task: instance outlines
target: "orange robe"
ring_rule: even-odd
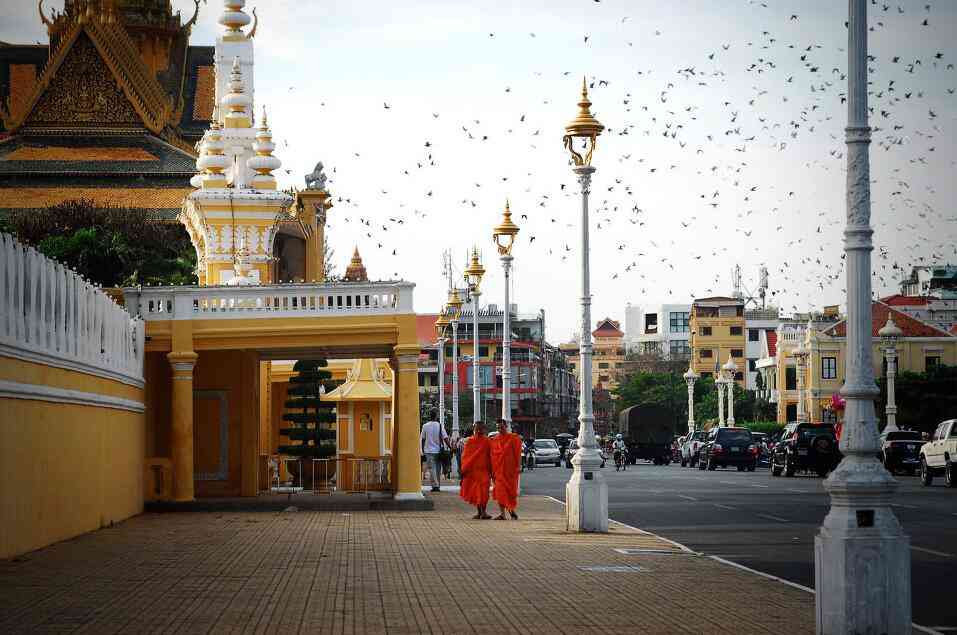
[[[497,503],[506,509],[513,510],[517,508],[518,487],[521,453],[521,442],[517,434],[511,433],[500,433],[491,441],[492,449],[492,468],[494,479],[493,495]]]
[[[491,442],[487,436],[473,434],[464,444],[461,467],[462,477],[460,489],[460,497],[471,505],[481,507],[487,505],[489,498],[489,490],[491,474]]]

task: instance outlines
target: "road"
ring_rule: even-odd
[[[612,519],[653,532],[695,550],[722,558],[813,588],[814,584],[813,540],[830,505],[819,477],[801,476],[772,478],[765,466],[752,474],[729,468],[709,472],[672,465],[655,466],[643,462],[617,474],[610,462],[603,470],[609,489],[609,514]],[[957,565],[957,489],[947,489],[939,477],[931,488],[921,486],[917,477],[899,476],[901,485],[893,500],[894,511],[911,540],[913,618],[916,623],[946,632],[957,632],[957,605],[953,595]],[[522,493],[549,495],[564,501],[564,489],[571,470],[542,466],[522,476]]]

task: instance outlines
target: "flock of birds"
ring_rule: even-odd
[[[809,311],[844,295],[843,195],[837,204],[821,205],[815,183],[843,184],[846,86],[845,48],[789,38],[789,27],[801,21],[800,13],[773,13],[785,23],[756,32],[750,40],[724,42],[699,58],[676,62],[672,68],[635,68],[629,78],[586,77],[593,99],[608,113],[615,98],[614,121],[599,141],[608,148],[592,189],[593,261],[597,250],[607,265],[592,275],[628,285],[618,293],[630,300],[639,293],[672,302],[730,292],[727,273],[737,261],[770,269],[772,302],[786,311]],[[956,79],[953,50],[926,50],[922,55],[873,55],[868,58],[872,164],[886,169],[872,169],[875,242],[873,273],[875,294],[893,293],[913,265],[957,261],[957,215],[951,199],[941,203],[939,190],[954,187],[940,179],[954,173],[954,132],[944,127],[954,120]],[[442,153],[452,143],[437,130],[426,134],[414,160],[397,168],[398,187],[336,192],[337,170],[361,171],[364,153],[340,148],[328,173],[337,208],[329,220],[333,237],[338,224],[395,259],[394,276],[400,278],[410,259],[421,259],[425,245],[411,245],[404,237],[436,215],[450,213],[432,206],[457,158]],[[524,206],[512,205],[522,227],[523,251],[576,273],[577,217],[570,215],[580,191],[572,176],[544,184],[532,170],[519,174],[476,177],[472,191],[456,199],[464,213],[475,213],[483,187],[521,192]],[[505,138],[524,147],[529,160],[512,157],[518,164],[536,166],[538,151],[557,152],[554,130],[544,131],[527,99],[501,130],[476,117],[454,123],[457,144],[489,144]],[[921,29],[932,29],[934,9],[931,4],[887,4],[871,0],[870,32],[893,31],[902,20]],[[668,209],[648,202],[649,190],[670,188]],[[440,111],[430,116],[446,135],[452,129]],[[382,100],[381,116],[394,116],[395,99]],[[768,2],[741,1],[756,11],[769,11]],[[765,169],[791,166],[770,180]],[[690,241],[710,234],[724,238],[703,243]],[[593,46],[593,36],[583,35],[582,47]],[[544,73],[531,70],[529,86]],[[573,71],[560,72],[571,86]],[[752,86],[747,94],[739,91],[743,81]],[[621,17],[622,28],[634,20]],[[623,46],[634,47],[625,34]]]

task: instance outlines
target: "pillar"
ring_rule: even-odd
[[[240,492],[240,496],[256,496],[258,491],[259,436],[260,416],[260,398],[259,359],[256,351],[242,350],[241,355],[240,382],[241,390],[241,413]]]
[[[394,349],[393,365],[395,369],[393,424],[395,428],[395,446],[392,451],[395,458],[395,499],[400,500],[422,499],[420,436],[418,380],[418,359],[420,348],[417,344],[396,345]]]
[[[306,237],[304,277],[306,281],[316,281],[321,282],[325,280],[325,239],[324,235],[327,211],[332,207],[332,202],[327,192],[321,189],[307,189],[298,192],[298,196],[301,222],[308,227]]]
[[[178,501],[190,501],[194,499],[193,411],[193,371],[198,355],[192,351],[182,351],[166,354],[172,369],[171,448],[171,456],[173,467],[173,500]]]

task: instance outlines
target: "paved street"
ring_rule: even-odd
[[[723,558],[813,588],[813,540],[829,506],[819,478],[804,476],[772,478],[766,468],[753,473],[739,472],[732,468],[708,472],[671,465],[658,467],[643,462],[618,474],[610,464],[603,470],[609,485],[609,511],[612,518],[682,543],[692,549]],[[897,477],[902,484],[895,498],[895,512],[912,540],[913,615],[915,623],[957,632],[957,604],[953,602],[954,572],[957,568],[957,490],[946,489],[939,478],[931,488],[923,488],[916,477]],[[564,486],[571,471],[564,468],[542,467],[523,475],[523,494],[547,494],[564,501]]]

